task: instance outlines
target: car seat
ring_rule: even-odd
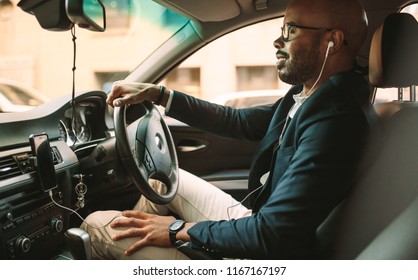
[[[329,259],[418,259],[418,148],[418,108],[416,102],[394,101],[376,105],[375,109],[379,118],[373,130],[361,169],[358,181],[345,201],[338,206],[317,230],[317,253],[320,258]],[[375,31],[372,41],[369,59],[369,78],[371,86],[384,88],[393,87],[397,88],[410,87],[413,94],[418,81],[418,23],[412,15],[404,13],[396,13],[388,16],[380,27]]]

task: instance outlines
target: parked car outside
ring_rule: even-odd
[[[11,80],[5,79],[0,79],[0,112],[5,113],[26,111],[34,108],[48,101],[50,99],[44,95],[33,88],[29,88],[17,82]]]

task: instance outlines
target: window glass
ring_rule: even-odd
[[[197,97],[201,97],[200,76],[200,68],[196,67],[184,67],[176,69],[169,74],[166,79],[166,86],[169,88],[175,89],[183,92],[187,92],[189,94]]]
[[[271,89],[278,88],[279,84],[279,80],[277,78],[277,70],[275,66],[269,65],[263,66],[238,66],[236,70],[237,72],[237,87],[237,91],[248,90]]]
[[[5,85],[0,90],[0,111],[9,112],[28,110],[39,104],[36,100],[50,100],[61,96],[70,94],[72,89],[72,75],[74,47],[72,35],[70,30],[59,32],[48,31],[41,28],[34,15],[25,12],[17,6],[17,1],[4,1],[10,3],[7,9],[0,9],[0,86]],[[187,23],[189,19],[165,8],[153,1],[147,0],[103,0],[106,10],[106,32],[92,32],[76,26],[76,33],[76,91],[81,91],[95,89],[109,90],[112,83],[117,80],[124,79],[128,73],[134,69],[163,43]],[[97,0],[84,0],[84,5],[97,4]],[[11,84],[15,87],[5,87]],[[6,104],[11,104],[6,109]],[[34,96],[29,98],[25,96]]]
[[[107,29],[118,28],[128,28],[130,24],[131,17],[126,16],[132,9],[132,0],[105,0],[103,1],[106,6]]]
[[[279,81],[277,70],[274,65],[276,61],[275,53],[277,52],[272,43],[280,36],[280,28],[282,24],[282,19],[275,19],[249,26],[228,34],[207,45],[182,63],[178,68],[171,72],[163,82],[167,87],[179,90],[200,98],[234,107],[245,107],[274,102],[283,95],[283,91],[291,86]]]
[[[39,105],[43,103],[43,100],[40,99],[28,91],[26,91],[22,88],[13,85],[9,85],[5,83],[1,83],[0,86],[0,92],[9,100],[14,104],[19,105],[28,105],[35,106]]]

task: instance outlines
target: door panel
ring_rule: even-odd
[[[169,118],[166,121],[170,129],[177,150],[177,154],[180,168],[196,175],[210,182],[239,199],[246,193],[248,174],[252,158],[258,143],[254,141],[238,140],[221,137],[193,128],[185,124]]]

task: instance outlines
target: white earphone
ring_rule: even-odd
[[[334,45],[333,41],[329,41],[328,44],[325,56],[325,61],[327,59],[329,52],[330,48],[334,47]]]
[[[315,87],[319,80],[322,75],[322,73],[324,69],[328,56],[330,48],[334,47],[334,43],[333,41],[329,41],[327,47],[327,49],[325,55],[324,61],[321,68],[320,73],[317,79],[314,84],[311,88],[306,95],[309,96],[310,93],[314,87]]]

